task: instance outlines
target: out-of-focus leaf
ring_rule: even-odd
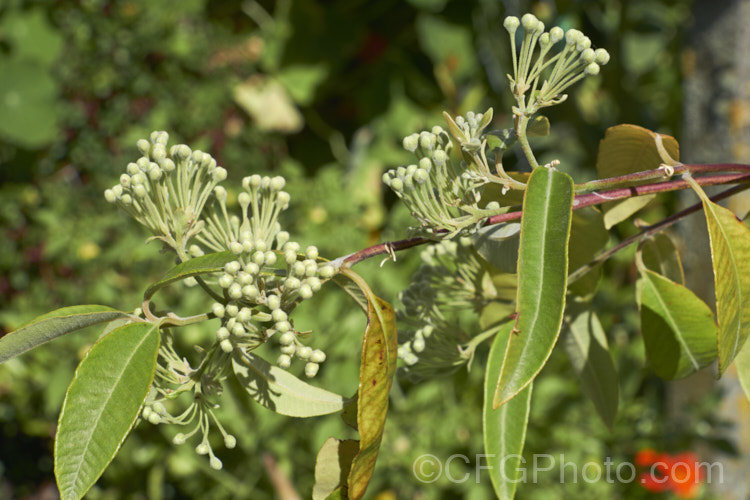
[[[159,344],[159,325],[150,323],[132,323],[117,329],[97,342],[82,360],[68,389],[60,416],[55,442],[55,475],[62,500],[76,500],[82,498],[101,475],[114,457],[135,421],[153,380]]]
[[[501,150],[495,154],[498,154],[510,148],[517,141],[517,137],[513,128],[508,129],[494,130],[486,133],[484,136],[490,149],[495,150]]]
[[[295,65],[283,68],[277,76],[278,80],[283,84],[287,91],[296,102],[301,105],[309,105],[315,97],[315,93],[319,85],[328,76],[328,68],[323,64],[317,64],[313,65]]]
[[[558,337],[562,322],[567,284],[568,262],[568,247],[571,225],[572,204],[574,196],[573,182],[569,175],[551,168],[539,167],[533,171],[528,183],[524,200],[518,270],[518,298],[516,304],[518,316],[515,328],[508,341],[503,367],[497,385],[493,406],[497,408],[508,401],[521,391],[535,378],[546,362]]]
[[[605,424],[612,430],[617,413],[619,402],[619,393],[618,376],[609,351],[607,339],[597,316],[593,310],[573,306],[570,310],[572,316],[567,322],[568,328],[564,340],[564,346],[574,370],[580,379],[584,392],[593,403],[599,415]]]
[[[596,207],[584,207],[573,212],[569,248],[570,263],[569,268],[571,272],[589,263],[606,245],[609,239],[609,234],[604,226],[602,213]],[[576,295],[585,296],[595,292],[601,275],[601,265],[596,267],[568,286],[569,290]]]
[[[637,283],[636,296],[641,315],[641,327],[649,363],[656,374],[667,380],[682,378],[712,363],[717,357],[717,329],[711,309],[689,289],[666,278],[644,267],[643,262],[638,262],[641,278]]]
[[[702,199],[709,234],[715,282],[716,306],[719,331],[718,338],[719,376],[723,373],[744,345],[750,332],[750,229],[736,218],[734,213],[712,202],[698,184],[693,179],[688,178],[694,189]]]
[[[149,299],[160,289],[172,283],[192,277],[200,275],[221,272],[227,263],[236,259],[236,255],[229,251],[212,253],[191,259],[177,265],[171,269],[160,279],[149,287],[144,294],[144,298]]]
[[[360,286],[368,299],[368,322],[364,337],[361,359],[357,410],[357,420],[360,437],[360,448],[352,463],[352,467],[347,480],[349,498],[354,499],[362,498],[372,475],[377,458],[388,408],[388,398],[393,376],[396,370],[397,350],[397,336],[395,314],[391,305],[374,295],[365,281],[350,269],[343,268],[342,273]]]
[[[655,143],[656,133],[635,125],[623,124],[608,128],[604,138],[600,142],[596,165],[599,178],[609,178],[657,168],[662,162]],[[607,229],[626,219],[644,207],[653,199],[655,195],[646,195],[603,204],[604,222]],[[679,145],[673,137],[660,134],[662,139],[665,149],[674,160],[679,160]]]
[[[491,347],[487,362],[484,385],[483,430],[485,452],[487,456],[487,465],[496,495],[503,500],[511,500],[514,496],[521,472],[520,463],[527,427],[533,383],[528,385],[516,397],[498,409],[493,409],[493,399],[497,382],[502,369],[508,338],[513,327],[512,321],[498,332]]]
[[[735,357],[734,362],[740,384],[747,398],[750,400],[750,344],[746,344]]]
[[[440,65],[446,68],[458,79],[465,77],[472,73],[477,64],[476,53],[472,43],[472,35],[469,29],[463,26],[452,24],[439,17],[423,13],[418,16],[416,26],[420,44],[436,66]]]
[[[13,57],[39,63],[42,67],[47,67],[57,59],[63,46],[63,38],[46,19],[45,13],[40,7],[26,11],[12,9],[4,13],[0,23],[0,32],[5,40],[11,45]]]
[[[283,85],[276,80],[258,75],[254,76],[244,82],[237,85],[234,89],[234,101],[252,117],[259,129],[269,131],[273,131],[285,133],[293,133],[299,131],[303,125],[303,118]]]
[[[306,383],[282,368],[272,365],[259,356],[251,353],[235,353],[232,362],[234,372],[241,384],[255,401],[278,414],[296,417],[310,417],[328,414],[342,410],[346,401],[342,396]]]
[[[63,335],[86,327],[128,316],[128,314],[106,306],[96,305],[83,305],[63,308],[47,313],[34,319],[0,338],[0,364],[16,356]]]
[[[0,135],[13,142],[28,148],[39,148],[56,139],[59,134],[58,124],[59,116],[56,98],[57,88],[54,80],[43,67],[37,63],[18,59],[9,59],[0,55],[0,127]]]
[[[641,254],[641,258],[645,267],[667,278],[676,283],[683,285],[685,284],[684,272],[679,254],[671,238],[662,232],[659,232],[643,241],[638,250]]]
[[[313,500],[325,500],[335,491],[346,487],[346,482],[354,456],[359,452],[359,441],[353,440],[341,440],[331,437],[325,441],[318,453],[315,466],[315,482],[312,494]]]
[[[478,253],[490,263],[502,271],[508,273],[515,273],[517,268],[519,241],[519,236],[521,227],[521,223],[507,223],[482,227],[472,235],[472,241],[474,246]]]

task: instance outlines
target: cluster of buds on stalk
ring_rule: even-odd
[[[452,237],[462,232],[470,232],[474,230],[478,221],[501,212],[498,202],[491,202],[481,207],[481,194],[483,186],[495,180],[484,155],[484,144],[483,131],[492,120],[492,109],[483,114],[470,112],[465,117],[459,116],[454,119],[447,116],[450,133],[437,125],[430,130],[412,134],[403,138],[403,148],[416,156],[416,163],[389,170],[383,176],[383,180],[404,202],[420,225],[416,228],[417,232],[434,237]],[[457,145],[461,155],[451,155]]]
[[[525,14],[520,20],[514,16],[507,17],[503,23],[510,37],[513,65],[513,76],[508,75],[511,90],[519,106],[513,110],[517,114],[531,115],[541,108],[558,104],[564,101],[568,96],[562,93],[569,87],[585,77],[597,75],[601,67],[609,62],[610,56],[604,48],[593,49],[591,40],[577,29],[571,29],[566,32],[557,25],[546,32],[544,23],[531,14]],[[516,32],[520,26],[524,31],[520,49],[516,51]],[[565,44],[563,48],[554,55],[550,55],[553,47],[562,40]]]
[[[120,183],[105,191],[105,200],[116,204],[153,233],[154,237],[162,241],[179,253],[184,251],[188,241],[202,231],[203,223],[199,218],[216,185],[227,178],[227,172],[208,154],[191,148],[183,144],[173,146],[167,150],[168,133],[161,131],[154,131],[149,140],[142,139],[137,142],[137,147],[142,156],[135,162],[129,163],[120,178]]]
[[[403,361],[405,374],[414,380],[448,374],[471,361],[476,347],[479,343],[495,333],[496,329],[484,331],[477,325],[476,316],[489,301],[502,301],[493,285],[487,265],[474,249],[470,238],[462,237],[455,240],[444,240],[428,247],[421,252],[422,265],[414,276],[409,287],[399,295],[404,309],[398,311],[399,339],[398,357]]]

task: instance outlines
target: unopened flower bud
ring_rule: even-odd
[[[229,338],[230,334],[229,330],[225,327],[220,327],[216,332],[216,337],[219,341],[223,341]]]
[[[563,39],[565,35],[563,29],[558,26],[556,26],[551,29],[549,33],[550,35],[550,41],[553,45]]]
[[[512,35],[516,32],[520,24],[520,22],[518,18],[514,16],[509,16],[505,18],[503,25],[506,30]]]
[[[215,470],[221,470],[223,466],[223,465],[220,459],[214,456],[212,457],[211,457],[209,462],[211,467]]]
[[[235,437],[233,435],[227,434],[224,438],[225,447],[229,449],[233,449],[236,445],[237,442]]]
[[[222,351],[226,353],[231,353],[233,349],[233,345],[229,339],[225,339],[220,342],[219,345]]]
[[[597,75],[600,71],[600,68],[598,64],[592,62],[591,64],[587,65],[584,71],[585,74],[593,76]]]
[[[267,307],[273,311],[279,309],[280,305],[280,297],[277,295],[269,295],[267,298]]]
[[[139,139],[136,144],[136,146],[138,150],[142,155],[147,156],[150,148],[150,142],[145,139]]]
[[[230,287],[234,282],[234,278],[230,275],[228,274],[224,274],[219,278],[218,282],[219,286],[226,289]]]
[[[600,49],[596,49],[594,62],[600,65],[605,65],[610,61],[610,56],[608,52],[602,48],[598,48]]]
[[[318,274],[324,279],[330,279],[335,274],[335,270],[333,266],[331,265],[324,265],[318,269]]]
[[[305,365],[304,374],[309,378],[313,378],[317,374],[319,370],[319,365],[316,363],[310,362]]]
[[[291,324],[287,321],[283,321],[276,323],[275,327],[277,331],[281,332],[282,333],[290,332],[291,330]]]
[[[185,443],[186,439],[186,437],[183,433],[179,433],[174,436],[172,440],[173,444],[177,445],[181,445]]]
[[[220,303],[214,303],[212,306],[212,313],[218,318],[223,318],[225,313],[225,310],[224,306]]]
[[[232,283],[227,291],[228,296],[232,299],[237,300],[243,297],[243,293],[242,286],[238,283]]]
[[[277,364],[280,368],[284,369],[288,369],[291,365],[292,360],[290,356],[286,354],[281,354],[277,359]]]
[[[324,352],[319,349],[315,349],[312,353],[310,357],[310,361],[318,364],[322,363],[326,360],[326,356]]]
[[[415,133],[412,134],[403,138],[403,145],[404,149],[412,153],[415,152],[419,144],[419,135]]]
[[[538,23],[538,19],[532,14],[528,13],[521,17],[521,23],[525,31],[531,33],[535,31]]]

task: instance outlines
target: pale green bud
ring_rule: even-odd
[[[419,144],[419,135],[415,133],[412,134],[403,138],[403,145],[404,149],[412,153],[415,152]]]
[[[309,259],[314,260],[318,258],[318,251],[317,247],[313,246],[308,246],[305,251],[305,255],[307,259]]]
[[[227,274],[234,275],[235,275],[240,271],[241,265],[239,261],[231,261],[224,266],[224,270]]]
[[[566,45],[575,45],[584,37],[583,33],[576,29],[570,29],[565,33]]]
[[[600,65],[605,65],[610,61],[610,56],[608,52],[602,48],[598,48],[600,49],[596,49],[594,62]]]
[[[429,178],[429,175],[427,170],[422,169],[418,169],[415,173],[413,177],[416,182],[420,184],[424,184]]]
[[[242,295],[249,300],[253,300],[257,299],[260,294],[258,288],[254,285],[248,285],[243,287],[242,288]]]
[[[291,331],[291,324],[287,321],[283,321],[282,322],[278,322],[275,326],[276,330],[282,333],[285,333]]]
[[[127,164],[126,171],[130,176],[137,174],[140,170],[137,164],[132,162]]]
[[[194,244],[193,244],[189,247],[188,252],[191,257],[199,257],[204,255],[204,253],[202,249],[198,245]]]
[[[306,279],[305,281],[310,287],[313,292],[315,292],[319,291],[322,285],[320,279],[314,276]]]
[[[269,295],[267,298],[267,307],[272,310],[276,310],[279,309],[280,305],[280,297],[277,295]]]
[[[280,352],[289,356],[293,356],[295,354],[297,347],[294,343],[289,345],[285,345],[280,348]]]
[[[275,177],[271,179],[270,187],[272,191],[277,192],[282,190],[285,186],[286,182],[284,178],[280,176]]]
[[[251,197],[249,193],[242,191],[238,196],[237,200],[241,207],[245,210],[247,209],[251,202]]]
[[[279,322],[286,321],[288,316],[287,315],[282,309],[274,309],[271,314],[273,321],[277,323]]]
[[[161,416],[156,413],[152,413],[149,415],[148,420],[149,422],[154,425],[158,425],[161,421]]]
[[[227,295],[232,299],[237,300],[243,297],[243,291],[241,285],[238,283],[232,283],[227,291]]]
[[[160,164],[164,172],[169,173],[173,172],[174,171],[176,167],[174,162],[172,159],[166,158]]]
[[[593,49],[589,48],[588,48],[581,52],[580,56],[579,56],[581,61],[586,64],[590,64],[590,63],[594,62],[595,57],[595,53]]]
[[[220,342],[229,338],[230,334],[229,330],[225,327],[220,327],[216,332],[216,337]]]
[[[228,274],[224,274],[219,278],[218,282],[219,286],[226,289],[230,287],[234,282],[234,278],[230,275]]]
[[[318,270],[319,275],[324,279],[330,279],[335,274],[335,270],[333,266],[331,265],[325,265],[321,267]]]
[[[276,262],[277,261],[277,257],[275,253],[274,252],[269,250],[270,251],[266,251],[264,255],[265,265],[269,266],[273,266]]]
[[[313,378],[317,374],[319,370],[319,365],[316,363],[310,362],[305,365],[304,374],[309,378]]]
[[[230,340],[229,339],[225,339],[220,342],[219,345],[222,351],[226,353],[231,353],[233,350],[233,346]]]
[[[295,337],[294,333],[290,331],[285,331],[279,338],[279,343],[284,346],[291,345],[294,343]]]
[[[394,178],[391,182],[390,186],[394,191],[398,192],[402,192],[404,187],[403,181],[402,180],[398,178]]]
[[[198,455],[203,455],[208,454],[209,450],[208,444],[204,443],[200,443],[200,444],[196,446],[195,450]]]
[[[230,251],[236,255],[238,255],[242,254],[244,250],[243,246],[240,242],[236,241],[232,241],[229,245],[229,247]]]
[[[588,37],[584,36],[578,41],[576,45],[576,49],[580,52],[582,52],[587,49],[591,47],[591,41]]]
[[[600,68],[598,64],[592,62],[591,64],[587,65],[584,71],[585,74],[593,76],[597,75],[600,71]]]
[[[563,29],[558,26],[556,26],[551,29],[549,33],[550,35],[550,41],[553,45],[563,39],[565,35]]]
[[[237,337],[241,337],[246,333],[243,325],[239,323],[236,323],[232,328],[231,333]]]
[[[214,456],[210,458],[210,466],[215,470],[221,470],[223,466],[223,465],[220,459]]]
[[[237,442],[235,437],[229,434],[227,434],[224,438],[225,447],[229,449],[234,449],[237,443]]]
[[[433,134],[429,132],[424,131],[419,134],[419,141],[421,148],[427,151],[430,151],[434,149],[437,142],[437,137]]]
[[[115,194],[112,189],[106,189],[104,193],[105,200],[110,203],[115,203],[117,198],[116,198]]]
[[[280,368],[284,369],[288,369],[291,365],[292,360],[290,356],[286,354],[281,354],[277,359],[277,364]]]
[[[215,182],[220,182],[226,179],[227,177],[227,170],[222,167],[218,167],[213,170],[212,177]]]
[[[252,311],[251,309],[247,307],[243,307],[238,313],[236,317],[236,320],[241,323],[245,323],[251,319],[252,315]]]
[[[299,279],[293,276],[288,276],[284,282],[284,288],[292,290],[295,290],[299,288],[300,284],[301,284]]]
[[[496,201],[490,201],[486,206],[486,210],[495,211],[499,210],[500,208],[500,206],[498,202]]]
[[[315,349],[312,353],[310,357],[310,361],[314,363],[318,363],[318,364],[322,363],[326,360],[326,356],[324,352],[319,349]]]
[[[510,35],[514,34],[518,28],[520,24],[520,22],[518,18],[514,16],[509,16],[505,18],[503,25]]]
[[[313,293],[313,292],[309,284],[305,283],[304,283],[300,286],[299,290],[299,294],[302,299],[308,299],[312,297]]]
[[[179,433],[174,436],[172,440],[173,444],[177,445],[181,445],[185,443],[186,439],[186,437],[183,433]]]
[[[523,15],[521,19],[521,23],[525,31],[531,33],[535,31],[539,22],[539,20],[532,14],[528,13]]]
[[[290,194],[284,191],[280,191],[278,194],[277,199],[278,204],[284,209],[288,208],[291,196],[289,195]]]
[[[142,155],[147,156],[150,149],[150,145],[148,141],[145,139],[139,139],[136,144],[136,146],[138,150]]]
[[[236,317],[239,312],[239,308],[237,304],[235,303],[231,303],[226,305],[225,310],[227,315],[231,318],[232,318]]]
[[[128,205],[132,204],[132,198],[131,196],[127,194],[123,194],[120,198],[121,203],[125,204],[123,205]]]
[[[276,247],[279,248],[283,247],[284,244],[289,241],[290,236],[288,232],[286,231],[280,231],[276,236]]]
[[[259,266],[260,266],[264,265],[265,261],[265,256],[264,252],[261,251],[257,251],[253,253],[252,257],[252,261]]]
[[[223,305],[220,303],[214,303],[212,306],[212,313],[218,318],[223,318],[225,313],[225,309]]]

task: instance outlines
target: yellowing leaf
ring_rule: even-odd
[[[604,138],[600,142],[596,166],[599,178],[615,177],[642,171],[658,168],[662,161],[655,142],[657,133],[635,125],[623,124],[608,128]],[[608,229],[629,217],[641,209],[653,199],[655,195],[646,195],[603,204],[605,227]],[[660,134],[667,153],[675,160],[679,160],[679,145],[673,137]]]

